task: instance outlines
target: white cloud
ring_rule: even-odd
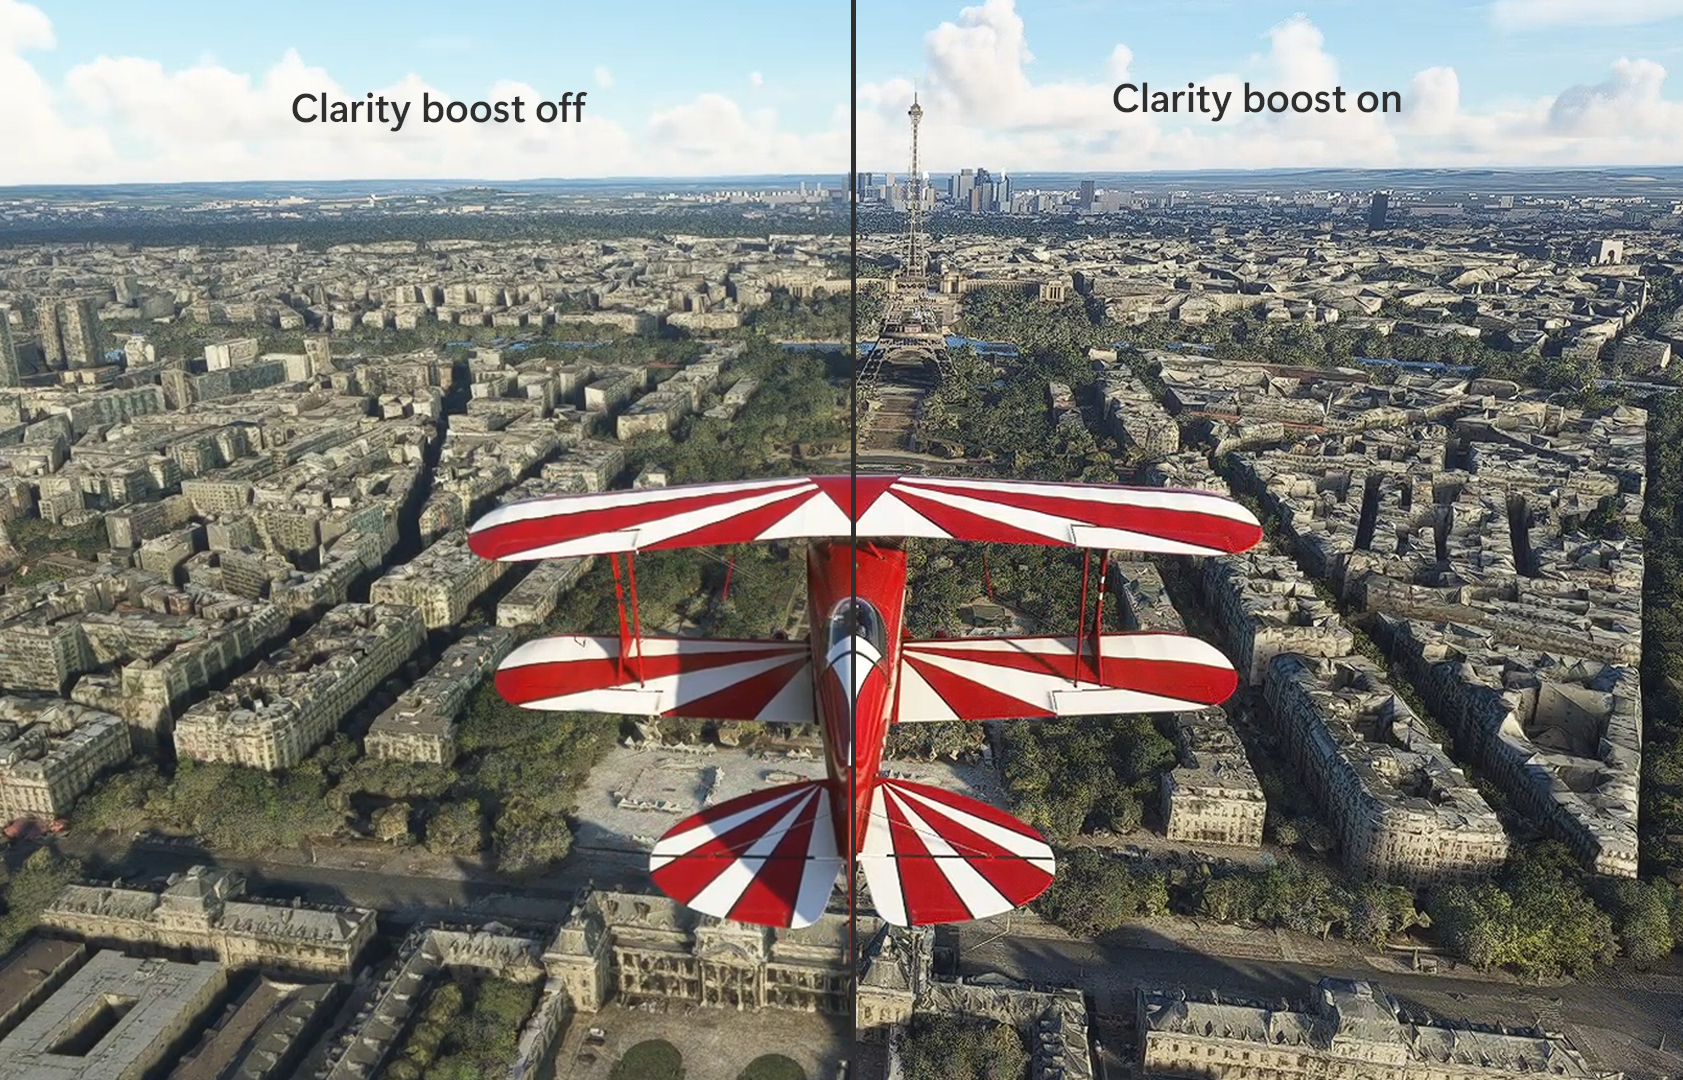
[[[670,105],[639,121],[608,117],[594,99],[581,122],[541,124],[529,118],[545,95],[531,85],[502,81],[466,97],[470,100],[526,100],[526,124],[421,123],[421,98],[450,99],[416,73],[386,87],[347,86],[291,49],[263,72],[235,72],[208,57],[178,70],[139,56],[104,55],[72,67],[58,83],[48,83],[27,54],[58,47],[51,22],[39,8],[13,0],[0,2],[0,146],[0,185],[42,183],[169,182],[197,180],[467,177],[490,179],[809,172],[842,174],[847,160],[847,111],[839,106],[821,132],[792,133],[767,109],[746,114],[731,98],[713,93]],[[298,93],[324,94],[333,101],[365,101],[368,92],[413,103],[400,132],[378,123],[299,123],[291,114]],[[605,66],[593,72],[597,87],[612,86],[612,74]]]
[[[1544,30],[1567,26],[1623,26],[1648,24],[1683,16],[1683,0],[1497,0],[1491,7],[1491,21],[1500,29],[1514,31]]]
[[[763,86],[764,80],[762,73],[758,71],[754,71],[749,74],[748,79],[751,87],[758,89]]]
[[[1665,69],[1650,59],[1620,59],[1600,84],[1575,86],[1522,105],[1482,111],[1462,100],[1459,75],[1450,67],[1424,68],[1403,87],[1346,84],[1335,53],[1313,21],[1300,14],[1265,30],[1262,49],[1223,71],[1190,71],[1143,79],[1138,70],[1150,62],[1122,43],[1093,42],[1090,78],[1034,79],[1029,32],[1011,0],[985,0],[924,36],[924,70],[860,87],[861,169],[905,169],[914,75],[925,112],[919,132],[923,167],[936,172],[979,164],[1004,172],[1295,167],[1411,167],[1627,164],[1676,164],[1683,141],[1683,104],[1664,98]],[[1120,81],[1149,81],[1153,91],[1184,88],[1187,82],[1234,94],[1228,113],[1219,124],[1200,114],[1122,114],[1113,109],[1112,92]],[[1243,115],[1242,89],[1248,81],[1257,90],[1346,90],[1349,113]],[[1355,93],[1396,89],[1403,95],[1403,112],[1389,115],[1355,112]],[[1638,0],[1596,0],[1596,5],[1628,16]],[[1669,0],[1645,0],[1651,13]]]
[[[40,9],[16,0],[0,0],[0,51],[8,54],[31,50],[45,50],[55,48],[56,42],[50,20]]]
[[[1616,131],[1626,136],[1659,135],[1683,135],[1683,105],[1663,100],[1661,94],[1666,77],[1665,69],[1653,61],[1622,58],[1613,64],[1611,76],[1600,84],[1570,87],[1554,99],[1548,112],[1548,130],[1566,136],[1596,138]]]

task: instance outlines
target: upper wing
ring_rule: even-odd
[[[1072,637],[987,637],[908,642],[903,646],[896,722],[964,721],[1121,713],[1194,711],[1225,701],[1237,687],[1237,674],[1220,650],[1193,637],[1168,633],[1123,633],[1102,635],[1103,663],[1095,666],[1091,637],[1080,639],[1081,657],[1076,657],[1077,640]]]
[[[1203,491],[1012,480],[860,475],[745,481],[548,497],[496,508],[472,526],[469,539],[472,549],[485,558],[521,560],[817,537],[909,537],[1119,549],[1169,554],[1210,555],[1244,551],[1260,540],[1261,528],[1252,513],[1234,501]]]
[[[714,640],[647,636],[631,641],[622,666],[618,637],[561,636],[532,640],[505,657],[496,674],[496,688],[508,702],[531,709],[595,711],[620,714],[805,724],[816,722],[809,645],[803,641]]]

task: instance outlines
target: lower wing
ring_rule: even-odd
[[[793,723],[816,722],[809,645],[803,641],[715,640],[648,636],[626,642],[623,658],[619,637],[558,636],[534,640],[513,651],[498,668],[496,687],[507,701],[527,708],[557,711],[578,710],[633,715]]]
[[[903,647],[896,722],[964,721],[1126,713],[1196,711],[1225,701],[1237,687],[1237,675],[1221,651],[1193,637],[1164,633],[1102,634],[1100,658],[1096,660],[1092,637],[978,637],[906,642]]]

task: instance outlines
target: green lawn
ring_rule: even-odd
[[[807,1080],[804,1070],[793,1060],[783,1055],[775,1054],[766,1054],[752,1061],[739,1075],[738,1080]]]
[[[608,1080],[682,1080],[683,1074],[681,1053],[671,1044],[663,1040],[649,1040],[631,1047],[614,1067]]]

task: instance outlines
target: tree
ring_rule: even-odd
[[[1613,917],[1621,951],[1640,966],[1652,965],[1670,953],[1675,943],[1673,924],[1674,913],[1679,907],[1677,887],[1662,879],[1643,881],[1616,879],[1599,883],[1602,904]]]
[[[80,861],[62,855],[48,847],[42,847],[31,853],[7,883],[4,892],[6,911],[0,918],[0,955],[7,953],[34,928],[43,910],[56,899],[66,886],[76,881],[82,875]]]
[[[483,845],[483,821],[479,800],[471,799],[448,803],[438,808],[426,823],[426,846],[433,853],[439,855],[466,856],[478,853]]]
[[[1164,915],[1170,910],[1167,877],[1160,872],[1132,869],[1089,848],[1077,848],[1060,854],[1058,872],[1051,886],[1035,904],[1042,916],[1079,937],[1098,937],[1132,921]]]
[[[411,809],[407,803],[399,801],[389,804],[374,811],[370,818],[375,838],[383,841],[407,844],[414,840],[409,828]]]
[[[1441,941],[1456,955],[1479,967],[1508,967],[1524,976],[1542,978],[1563,974],[1580,975],[1612,960],[1619,944],[1611,918],[1597,907],[1581,885],[1582,872],[1558,842],[1545,842],[1517,852],[1499,881],[1472,886],[1455,885],[1433,891],[1427,907]]]
[[[553,866],[565,858],[571,849],[573,835],[564,818],[556,814],[546,813],[527,803],[515,801],[498,817],[496,828],[498,869],[508,874],[527,874]]]
[[[937,1016],[917,1015],[906,1027],[899,1049],[905,1080],[1023,1080],[1031,1060],[1019,1033],[1010,1026],[986,1019],[944,1015]]]

